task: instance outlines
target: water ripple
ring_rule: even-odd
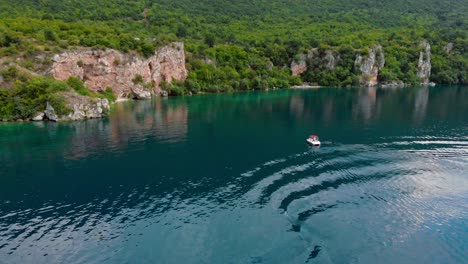
[[[179,104],[169,100],[148,101],[117,106],[114,118],[65,124],[39,123],[8,126],[0,138],[0,176],[2,183],[0,206],[0,263],[119,263],[123,262],[204,263],[373,263],[377,261],[384,263],[466,263],[468,204],[468,140],[465,116],[461,114],[448,118],[443,113],[434,121],[428,120],[418,111],[417,122],[407,120],[416,117],[404,111],[397,119],[395,109],[375,100],[375,113],[368,107],[335,111],[331,103],[326,106],[327,111],[322,118],[320,108],[306,108],[323,102],[314,96],[296,96],[294,101],[303,108],[288,107],[290,96],[277,97],[274,102],[253,97],[255,103],[224,106],[223,96],[215,105],[196,100]],[[301,139],[311,131],[316,131],[326,139],[320,148],[309,148]],[[465,109],[465,101],[457,103],[459,110]],[[349,100],[350,94],[335,100]],[[347,101],[340,105],[354,105]]]

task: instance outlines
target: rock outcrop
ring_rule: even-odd
[[[36,113],[32,120],[33,121],[41,121],[46,120],[55,122],[68,121],[74,121],[86,119],[100,118],[104,117],[110,108],[109,102],[107,99],[95,98],[80,95],[74,92],[64,92],[60,94],[65,100],[65,104],[72,109],[68,114],[59,116],[51,104],[47,102],[45,111]]]
[[[32,119],[32,121],[40,121],[44,120],[44,116],[45,116],[44,112],[37,112]]]
[[[443,47],[443,51],[447,53],[448,54],[450,54],[452,51],[454,46],[453,43],[449,43]]]
[[[52,106],[48,101],[46,104],[46,108],[43,115],[43,119],[53,121],[57,121],[58,119],[58,117],[53,107]],[[36,121],[40,120],[39,119],[37,115],[36,117]]]
[[[151,98],[151,92],[146,88],[140,85],[134,85],[131,89],[132,98],[138,100],[147,99]]]
[[[325,52],[324,63],[325,61],[325,66],[327,69],[332,71],[335,70],[337,58],[336,59],[332,51],[328,50]]]
[[[76,77],[84,81],[85,85],[93,92],[103,91],[108,87],[112,88],[113,92],[120,98],[125,98],[129,96],[133,96],[139,99],[147,98],[153,93],[158,95],[161,91],[160,85],[162,81],[169,82],[176,80],[185,80],[187,76],[187,71],[185,65],[185,56],[183,43],[173,43],[156,50],[154,55],[146,59],[134,54],[124,54],[115,50],[109,49],[103,50],[81,49],[58,54],[53,57],[53,63],[50,72],[53,77],[59,80],[66,80],[71,77]],[[136,84],[143,84],[152,88],[142,93],[139,88],[134,88]]]
[[[360,83],[365,86],[374,86],[378,84],[378,78],[379,70],[383,68],[385,64],[385,58],[380,45],[378,45],[373,48],[369,49],[368,59],[363,59],[361,55],[357,54],[354,64],[354,66],[360,70],[362,74],[361,73]]]
[[[298,76],[303,73],[308,69],[306,61],[307,57],[307,55],[305,54],[298,54],[299,58],[297,60],[293,60],[291,64],[291,70],[292,76]]]
[[[386,82],[382,84],[380,84],[380,87],[385,88],[398,88],[405,87],[406,85],[403,81],[397,80],[399,81],[394,81]]]
[[[73,93],[68,92],[63,94],[64,97],[67,104],[73,109],[71,113],[65,116],[61,116],[59,121],[65,121],[72,120],[70,121],[85,119],[100,118],[105,117],[110,108],[109,101],[104,98],[93,98]]]
[[[320,56],[317,48],[313,48],[306,53],[298,54],[297,56],[298,58],[292,61],[290,68],[293,76],[297,76],[307,71],[309,66],[312,64],[316,64],[316,62],[321,62],[319,63],[324,64],[325,68],[332,71],[335,70],[336,65],[338,60],[340,59],[339,56],[335,56],[334,52],[330,50],[325,51],[324,55]]]
[[[418,45],[423,49],[420,53],[420,54],[418,62],[418,71],[417,75],[420,79],[421,77],[422,84],[429,84],[429,78],[431,74],[431,47],[429,43],[425,40]]]

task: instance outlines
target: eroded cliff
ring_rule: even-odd
[[[104,98],[94,98],[80,95],[75,92],[61,92],[60,95],[64,99],[66,104],[69,109],[68,113],[60,115],[56,112],[53,106],[48,102],[46,104],[45,111],[37,112],[31,119],[31,121],[41,121],[46,120],[55,122],[70,121],[74,121],[86,119],[101,118],[107,115],[107,113],[110,109],[109,101]]]
[[[298,76],[305,72],[314,65],[323,64],[327,70],[334,71],[338,60],[340,59],[338,54],[331,50],[326,50],[324,53],[320,54],[318,48],[313,48],[306,53],[298,54],[291,64],[291,72],[292,76]]]
[[[73,76],[83,80],[88,89],[94,92],[99,92],[104,91],[106,87],[110,87],[118,98],[126,98],[131,97],[137,99],[148,98],[153,94],[157,95],[161,93],[161,84],[163,81],[169,83],[174,80],[182,81],[187,78],[187,71],[185,65],[184,43],[176,42],[160,48],[156,50],[154,55],[146,59],[134,54],[124,54],[115,50],[109,49],[103,50],[81,49],[69,51],[53,56],[53,64],[50,71],[51,75],[56,79],[61,80],[66,80]]]
[[[291,64],[291,72],[292,76],[298,76],[303,73],[307,71],[308,67],[307,66],[307,61],[306,63],[307,55],[305,54],[299,54],[296,59],[293,60]]]
[[[327,82],[327,79],[334,79],[342,85],[350,86],[355,85],[368,86],[397,87],[420,83],[424,85],[436,85],[430,81],[431,71],[431,47],[427,40],[423,40],[418,44],[419,48],[419,60],[413,61],[413,54],[406,57],[408,60],[401,63],[407,63],[408,67],[403,67],[395,62],[395,55],[391,46],[389,52],[392,64],[386,66],[386,57],[384,53],[384,48],[378,44],[368,49],[368,54],[364,55],[358,50],[345,49],[343,50],[325,49],[327,50],[312,49],[305,53],[297,54],[291,65],[291,75],[305,77],[305,81],[311,81],[320,85],[322,80]],[[449,43],[443,49],[448,55],[453,50],[453,44]],[[408,71],[417,73],[417,78],[405,78],[412,75],[403,76]],[[343,75],[343,70],[349,69],[351,65],[354,69]],[[401,67],[402,73],[397,73],[394,67]],[[389,67],[390,70],[383,72],[384,67]],[[354,65],[350,64],[354,61]]]
[[[429,84],[429,78],[431,74],[431,47],[429,43],[425,40],[418,45],[424,50],[420,51],[420,52],[418,64],[418,71],[417,75],[420,79],[421,77],[422,84]]]
[[[355,59],[354,66],[361,71],[360,84],[366,86],[376,86],[378,83],[378,78],[379,70],[383,68],[385,64],[385,57],[381,47],[382,46],[378,45],[373,48],[369,49],[368,53],[368,57],[364,60],[361,54],[357,54]]]

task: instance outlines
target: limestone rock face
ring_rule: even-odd
[[[39,121],[46,120],[55,122],[68,121],[74,121],[86,119],[96,118],[100,118],[104,117],[110,108],[109,102],[107,99],[95,98],[80,95],[75,92],[63,92],[59,94],[65,99],[65,103],[73,110],[67,115],[58,116],[55,111],[51,104],[47,102],[45,111],[36,113],[32,119],[32,121]]]
[[[337,57],[336,59],[332,51],[328,50],[325,53],[324,62],[325,60],[325,66],[328,70],[332,70],[333,71],[335,69],[336,65]]]
[[[73,121],[85,119],[101,118],[105,116],[110,107],[108,99],[94,98],[84,96],[71,92],[67,92],[62,94],[64,97],[67,104],[73,109],[72,112],[67,115],[62,116],[56,121]]]
[[[403,84],[403,81],[390,81],[392,82],[387,82],[380,85],[383,88],[397,88],[404,87],[406,86],[404,82]]]
[[[326,65],[327,69],[332,70],[334,70],[336,63],[335,58],[332,51],[326,51],[325,55],[323,59],[319,57],[319,53],[317,48],[312,48],[314,49],[310,49],[307,53],[303,54],[298,54],[298,59],[293,60],[290,67],[293,76],[297,76],[307,71],[309,66],[308,67],[308,63],[312,63],[314,59],[320,60],[321,62],[323,61]]]
[[[44,118],[44,112],[37,112],[32,119],[32,121],[42,121]]]
[[[385,64],[385,58],[380,45],[378,45],[373,48],[369,50],[368,59],[363,59],[361,55],[357,54],[354,64],[355,67],[360,69],[362,73],[360,83],[365,86],[374,86],[378,84],[378,76],[379,70],[383,68]]]
[[[429,84],[429,78],[431,74],[431,47],[429,43],[425,40],[418,45],[424,50],[420,52],[420,54],[418,62],[418,71],[417,75],[420,79],[421,77],[422,84]]]
[[[291,64],[291,71],[293,76],[297,76],[305,72],[308,68],[306,62],[307,55],[305,54],[300,54],[298,60],[293,60]]]
[[[267,68],[269,71],[272,71],[274,66],[274,64],[270,61],[268,61]]]
[[[449,43],[443,47],[443,51],[444,51],[449,54],[452,52],[453,48],[453,43]]]
[[[187,71],[185,65],[185,56],[183,43],[178,42],[160,48],[156,50],[154,55],[147,59],[141,57],[134,54],[125,54],[111,49],[101,50],[81,49],[58,54],[53,57],[53,64],[50,71],[51,75],[56,79],[61,80],[66,80],[71,77],[76,77],[84,81],[85,85],[93,92],[104,91],[106,87],[110,87],[119,98],[124,98],[128,95],[132,94],[132,89],[138,81],[151,85],[150,93],[159,94],[161,91],[160,85],[162,81],[169,82],[175,80],[184,81],[187,77]]]
[[[73,112],[70,114],[69,115],[70,120],[79,120],[84,119],[86,118],[86,114],[83,110],[84,107],[79,107],[82,105],[76,104],[74,105],[73,106]]]
[[[46,104],[46,110],[44,112],[44,118],[48,120],[56,122],[58,118],[58,117],[55,112],[54,108],[50,104],[48,101]]]
[[[151,92],[144,87],[140,85],[136,85],[132,87],[131,88],[131,92],[133,99],[139,100],[146,99],[150,99],[151,97]]]

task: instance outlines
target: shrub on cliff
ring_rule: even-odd
[[[137,74],[136,74],[134,78],[133,77],[132,81],[135,85],[140,84],[144,84],[144,80],[142,76],[143,75]]]
[[[85,96],[87,96],[99,98],[106,98],[110,101],[115,101],[116,99],[115,95],[113,93],[112,88],[108,87],[106,87],[104,91],[99,93],[95,93],[90,91],[81,80],[75,77],[70,77],[67,81],[68,86],[72,88],[74,90],[79,94]]]
[[[50,41],[55,42],[59,39],[58,38],[54,30],[53,30],[49,28],[45,28],[43,34],[44,34],[44,38],[46,41]]]
[[[12,96],[9,90],[5,90],[0,88],[0,118],[3,119],[12,119],[12,115],[14,110],[14,105],[12,102],[13,97]]]
[[[86,88],[83,82],[79,79],[75,77],[71,77],[67,80],[67,84],[77,92],[78,94],[86,96],[90,96],[91,95],[90,91]]]
[[[335,0],[330,3],[322,1],[250,1],[246,0],[232,1],[222,0],[210,1],[172,0],[146,1],[103,0],[99,1],[84,0],[48,1],[44,4],[31,0],[23,0],[19,6],[14,0],[0,0],[0,38],[0,56],[31,56],[35,52],[45,52],[80,46],[118,49],[125,52],[137,51],[146,58],[154,53],[154,47],[176,40],[185,42],[187,51],[187,65],[190,72],[196,72],[188,78],[199,85],[200,91],[237,89],[252,89],[255,77],[265,79],[270,87],[280,82],[283,87],[298,82],[279,73],[289,66],[296,56],[317,47],[320,53],[332,49],[337,55],[337,71],[330,73],[320,56],[313,56],[308,72],[302,74],[299,81],[328,85],[348,85],[355,82],[356,74],[353,63],[357,52],[366,57],[368,47],[381,44],[387,60],[381,80],[394,79],[416,81],[412,72],[417,65],[419,50],[417,43],[425,38],[433,45],[434,65],[431,80],[436,82],[467,83],[467,35],[466,30],[468,7],[466,1],[446,0],[386,0],[370,6],[368,1],[355,1]],[[453,50],[446,55],[442,48],[449,42],[453,43]],[[190,85],[186,85],[186,89],[198,90]],[[24,53],[28,50],[34,51],[30,55]]]
[[[104,92],[102,94],[103,97],[107,99],[111,102],[115,101],[116,99],[116,98],[111,87],[106,87]]]
[[[56,93],[60,91],[65,91],[69,89],[65,82],[59,81],[46,77],[34,77],[24,81],[17,80],[11,90],[0,90],[0,118],[10,120],[31,118],[36,112],[45,110],[47,100],[51,104],[59,115],[68,113],[69,109],[65,104],[64,99],[57,95]]]

